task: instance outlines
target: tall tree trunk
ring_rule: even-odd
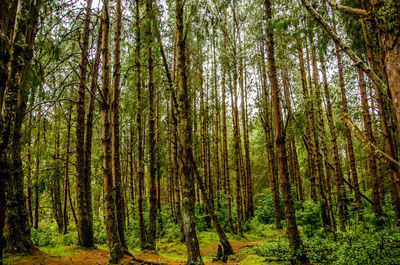
[[[33,190],[34,194],[34,212],[33,227],[38,230],[39,216],[39,195],[40,163],[40,159],[41,151],[43,151],[39,148],[41,147],[40,143],[41,133],[41,109],[42,111],[41,104],[38,109],[38,119],[37,123],[38,125],[36,139],[35,145],[38,149],[36,155],[36,159],[35,164],[36,170],[34,180]],[[42,88],[40,88],[39,91],[39,100],[41,100]]]
[[[94,246],[93,229],[93,219],[91,201],[91,185],[90,176],[85,175],[85,151],[84,147],[85,127],[85,91],[87,76],[88,53],[89,47],[90,23],[92,0],[87,0],[86,13],[84,25],[82,48],[82,54],[80,62],[79,83],[78,89],[77,104],[76,137],[76,168],[77,172],[76,183],[76,188],[77,210],[78,224],[77,228],[78,232],[78,243],[80,246],[89,248]]]
[[[310,149],[312,161],[312,174],[310,174],[310,180],[311,196],[312,200],[316,203],[318,199],[316,188],[316,181],[320,180],[320,176],[321,172],[320,173],[319,154],[318,156],[319,150],[319,145],[316,134],[315,122],[314,103],[312,91],[312,86],[311,61],[309,48],[306,42],[306,53],[307,65],[308,83],[308,87],[307,91],[308,92],[304,91],[305,98],[307,99],[307,109],[309,120],[308,118],[310,133],[310,138],[308,139],[310,144]]]
[[[279,91],[274,54],[274,41],[273,32],[269,24],[272,18],[271,3],[269,0],[264,0],[265,10],[265,15],[267,27],[267,54],[268,62],[269,78],[271,86],[272,111],[275,128],[275,142],[277,149],[278,163],[278,167],[280,178],[284,206],[287,231],[290,246],[295,251],[301,250],[302,246],[302,241],[298,230],[295,216],[295,212],[293,200],[291,196],[291,190],[288,173],[288,172],[285,137],[279,99]],[[302,260],[306,259],[303,253],[299,258]]]
[[[113,79],[113,89],[112,112],[112,165],[115,188],[115,202],[119,236],[122,246],[126,248],[125,235],[124,236],[125,228],[125,206],[123,194],[123,186],[121,174],[120,149],[120,132],[119,125],[120,121],[119,112],[120,83],[120,71],[121,66],[120,59],[120,48],[122,24],[121,19],[122,14],[121,5],[122,0],[117,0],[116,5],[116,16],[115,31],[114,56]]]
[[[1,120],[0,159],[1,173],[0,177],[1,181],[6,180],[6,183],[1,183],[2,188],[7,184],[6,205],[4,203],[4,194],[2,189],[0,192],[0,229],[0,239],[3,240],[3,224],[5,219],[5,232],[4,234],[7,238],[5,249],[9,252],[15,253],[22,252],[30,252],[35,248],[30,238],[30,229],[28,215],[26,208],[24,192],[24,182],[21,153],[21,130],[22,124],[25,114],[28,91],[28,74],[31,68],[31,63],[33,56],[33,48],[37,30],[38,20],[41,5],[41,1],[37,1],[23,0],[18,2],[18,11],[16,16],[15,27],[11,48],[9,69],[10,69],[5,89],[6,93],[2,99],[4,102],[0,103],[3,106]],[[3,241],[0,244],[0,258],[2,258],[2,251],[4,246]],[[6,206],[6,216],[4,219],[4,212]]]
[[[192,126],[191,115],[190,96],[187,77],[186,52],[186,39],[184,36],[184,23],[183,19],[184,15],[184,2],[181,0],[176,0],[176,20],[177,56],[177,62],[178,106],[178,119],[180,138],[179,151],[182,167],[183,205],[183,223],[185,238],[187,249],[187,264],[194,265],[202,265],[203,263],[200,253],[199,245],[195,228],[195,206],[194,199],[195,201],[194,187],[193,170],[190,164],[190,158],[193,156],[192,151]]]
[[[374,209],[375,215],[380,218],[383,214],[380,202],[379,183],[377,175],[377,166],[374,152],[371,150],[369,150],[368,155],[369,161],[368,165],[371,178],[372,190],[372,198]],[[372,132],[371,119],[369,111],[368,99],[367,98],[366,86],[364,78],[364,73],[360,70],[358,70],[359,88],[360,88],[361,100],[363,111],[364,125],[366,134],[368,139],[371,143],[375,144],[375,139]]]
[[[236,202],[237,224],[237,233],[241,236],[243,235],[242,224],[243,211],[242,206],[242,178],[241,150],[240,135],[239,120],[237,98],[238,75],[237,70],[237,57],[236,42],[237,28],[235,24],[233,27],[233,34],[234,38],[233,45],[233,53],[234,58],[233,67],[233,91],[231,91],[232,116],[233,124],[234,139],[235,161],[236,188]],[[233,12],[234,22],[236,25],[236,19],[235,8],[231,11]]]
[[[214,163],[215,177],[216,184],[217,204],[218,208],[220,205],[221,177],[220,170],[220,155],[219,140],[220,142],[219,134],[220,118],[219,95],[217,87],[218,80],[217,79],[217,67],[215,47],[216,45],[215,40],[213,40],[213,93],[212,91],[214,102],[214,126],[213,131],[214,141],[214,145],[215,159]]]
[[[136,53],[135,57],[136,75],[136,81],[137,103],[136,123],[137,129],[137,160],[138,164],[137,175],[138,186],[137,193],[138,212],[139,234],[140,248],[143,250],[146,246],[146,233],[144,225],[143,214],[143,198],[144,174],[144,168],[143,145],[143,137],[142,120],[141,81],[140,57],[141,49],[141,41],[140,34],[141,36],[140,21],[140,1],[136,0],[135,26],[136,30]]]
[[[382,133],[384,137],[384,151],[388,153],[391,157],[395,158],[397,157],[396,150],[394,143],[393,131],[389,128],[389,124],[392,123],[391,118],[391,108],[389,103],[386,97],[386,92],[380,87],[375,84],[375,94],[377,99],[378,107],[378,112],[380,117],[381,123]],[[362,24],[363,35],[366,45],[367,49],[367,53],[369,62],[373,71],[377,73],[382,78],[384,74],[383,71],[383,66],[379,62],[379,60],[382,56],[379,50],[374,53],[371,47],[373,46],[370,39],[368,37],[365,24],[362,19]],[[390,188],[391,198],[393,206],[394,207],[398,226],[400,226],[400,200],[398,190],[396,184],[399,179],[400,174],[398,170],[392,167],[392,175],[390,183],[391,186],[395,186]],[[372,28],[376,29],[376,25],[372,22]]]
[[[318,167],[321,171],[317,174],[318,178],[318,189],[321,205],[321,213],[323,222],[326,229],[330,231],[335,231],[335,226],[333,212],[331,205],[330,199],[327,195],[326,183],[329,178],[329,172],[327,152],[327,148],[325,132],[325,126],[323,117],[322,106],[322,99],[320,87],[319,82],[319,78],[317,62],[316,50],[313,39],[313,37],[310,33],[311,55],[311,60],[313,72],[313,79],[316,105],[317,109],[317,126],[319,133],[321,143],[322,151],[322,158],[319,154],[319,146],[318,149],[318,153],[315,153],[316,157],[316,163],[318,163]],[[316,143],[318,143],[318,139],[315,139]]]
[[[339,150],[337,140],[337,136],[334,122],[333,117],[333,113],[330,95],[328,84],[327,75],[325,65],[325,60],[322,51],[320,51],[320,61],[323,79],[324,87],[323,85],[326,104],[326,113],[330,134],[331,142],[333,150],[333,154],[334,170],[336,187],[337,199],[337,204],[339,219],[339,226],[341,231],[344,232],[345,230],[345,222],[347,215],[347,207],[345,203],[346,191],[344,185],[342,169],[339,154]]]
[[[397,127],[400,127],[400,91],[399,87],[400,77],[400,68],[399,64],[400,56],[400,27],[398,21],[400,14],[400,5],[399,1],[393,0],[388,0],[386,1],[371,1],[372,9],[377,26],[380,43],[384,53],[384,63],[386,72],[388,87],[389,88],[394,109],[394,113],[397,118]]]
[[[31,147],[32,137],[32,110],[29,114],[28,129],[29,127],[28,137],[28,141],[27,160],[27,164],[28,170],[27,168],[26,185],[26,206],[28,211],[29,221],[30,226],[33,226],[33,222],[32,201],[32,179],[31,181],[32,173],[32,169],[31,165],[32,157],[31,151],[32,145]]]
[[[356,201],[358,208],[362,208],[361,196],[360,194],[359,187],[358,178],[355,159],[354,152],[353,143],[351,134],[351,130],[348,124],[346,122],[345,126],[347,145],[349,156],[351,173],[352,177],[352,184],[354,187]],[[346,94],[344,77],[343,74],[343,68],[341,59],[340,50],[339,46],[335,42],[335,48],[337,60],[339,77],[339,85],[341,93],[342,105],[344,115],[349,114]],[[363,212],[359,211],[358,215],[361,220],[363,217],[362,213]]]
[[[252,200],[249,195],[249,181],[251,178],[251,167],[250,163],[249,144],[247,132],[247,123],[246,102],[244,94],[247,89],[244,84],[244,70],[243,59],[240,59],[239,69],[240,75],[240,85],[241,105],[242,127],[243,134],[244,152],[245,153],[244,158],[244,170],[245,174],[244,175],[245,184],[244,191],[245,189],[244,196],[245,216],[245,220],[247,220],[251,217],[250,204],[250,200]]]
[[[93,129],[93,125],[95,105],[95,100],[96,100],[95,96],[98,89],[98,77],[100,61],[101,53],[102,29],[100,25],[98,32],[95,57],[93,66],[91,83],[90,90],[90,95],[88,105],[88,110],[86,118],[85,144],[84,149],[85,174],[85,178],[90,183],[91,177],[91,163],[92,145]],[[87,200],[91,200],[91,192],[86,192]],[[90,188],[90,184],[88,185]],[[89,211],[92,212],[92,210]]]
[[[103,29],[102,44],[102,93],[103,99],[100,105],[101,112],[102,132],[103,165],[104,182],[105,212],[106,215],[105,220],[108,240],[108,244],[110,251],[110,258],[109,263],[115,264],[119,262],[123,255],[122,247],[119,236],[115,202],[115,193],[112,170],[111,140],[109,114],[110,106],[109,100],[110,100],[109,92],[110,86],[110,73],[109,50],[109,1],[105,0],[102,13],[102,25]]]
[[[222,63],[222,77],[221,84],[222,104],[221,109],[222,107],[222,133],[223,137],[222,148],[223,172],[223,180],[225,193],[227,198],[227,202],[228,226],[231,232],[234,231],[232,218],[231,207],[231,194],[230,183],[229,168],[228,159],[227,136],[226,112],[226,67],[225,63]],[[224,51],[226,48],[226,37],[224,34],[224,40],[223,45]],[[224,27],[226,30],[226,15],[225,13],[224,23]]]
[[[68,112],[67,129],[66,150],[65,165],[64,186],[64,190],[63,221],[63,225],[64,231],[63,229],[63,234],[67,234],[68,224],[68,218],[67,205],[68,201],[69,181],[69,161],[70,145],[71,125],[71,121],[72,109],[73,105],[70,103],[69,111]],[[73,209],[72,204],[71,202],[71,209]]]
[[[63,230],[63,225],[62,210],[61,201],[60,180],[60,176],[61,178],[60,172],[58,167],[61,167],[60,162],[60,126],[59,121],[57,116],[58,109],[56,105],[55,108],[55,114],[56,128],[55,128],[57,131],[55,137],[55,157],[56,163],[55,163],[57,168],[53,173],[53,180],[52,178],[53,184],[52,192],[53,194],[53,213],[55,217],[57,224],[59,232],[60,234]]]
[[[153,70],[152,39],[152,29],[151,24],[152,16],[153,0],[146,0],[146,7],[147,19],[150,21],[147,23],[146,34],[147,51],[148,61],[148,78],[149,106],[149,124],[148,122],[149,130],[148,140],[149,144],[149,165],[150,169],[149,180],[149,221],[148,236],[147,241],[149,249],[155,249],[156,231],[156,227],[157,207],[156,184],[156,157],[155,134],[155,95],[153,77]]]
[[[271,106],[268,99],[269,97],[267,90],[267,77],[265,65],[265,60],[264,43],[261,43],[260,47],[261,55],[261,62],[260,66],[261,70],[261,84],[263,96],[263,112],[261,118],[263,124],[265,135],[268,161],[269,177],[269,184],[272,189],[273,197],[274,215],[275,221],[275,225],[277,229],[282,229],[281,220],[282,218],[281,213],[281,209],[279,191],[278,175],[278,171],[274,147],[274,136],[272,123],[271,110]]]

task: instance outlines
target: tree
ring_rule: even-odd
[[[89,45],[90,23],[92,0],[88,0],[86,7],[86,13],[84,25],[82,48],[82,54],[80,62],[79,83],[78,89],[77,104],[76,138],[77,172],[76,184],[77,186],[76,190],[77,194],[77,212],[78,222],[77,227],[79,240],[78,241],[79,245],[90,248],[94,246],[93,229],[93,221],[91,201],[91,186],[90,175],[86,175],[85,168],[85,107],[85,90],[87,75],[88,53]]]
[[[177,110],[178,116],[179,136],[179,157],[181,164],[182,170],[183,202],[182,200],[183,215],[182,219],[187,250],[187,264],[199,265],[203,263],[200,253],[199,245],[195,229],[194,216],[194,203],[195,195],[194,191],[193,170],[190,164],[190,157],[192,157],[192,133],[191,110],[189,94],[189,88],[187,82],[186,39],[184,36],[184,26],[183,22],[184,12],[184,2],[181,0],[175,0],[176,10],[176,29],[177,51],[177,82],[178,86],[177,91],[178,108]]]
[[[295,251],[301,250],[302,246],[302,241],[299,234],[295,217],[294,204],[291,195],[291,190],[288,173],[286,149],[285,137],[283,129],[283,123],[279,100],[279,91],[274,55],[274,40],[273,31],[270,26],[270,20],[272,19],[271,6],[271,2],[268,0],[264,1],[266,23],[267,51],[269,78],[271,85],[272,112],[275,129],[275,144],[277,149],[278,165],[279,174],[284,207],[288,238],[291,248]],[[298,258],[305,259],[304,253]]]
[[[111,139],[109,115],[110,103],[109,93],[110,85],[110,73],[109,50],[109,1],[107,0],[103,4],[102,19],[102,33],[103,31],[102,40],[102,70],[103,74],[102,79],[102,96],[103,98],[100,104],[102,129],[103,168],[104,182],[105,212],[106,216],[105,221],[110,252],[110,258],[109,263],[115,264],[119,262],[123,255],[122,245],[119,236],[115,200],[115,192],[112,171]]]

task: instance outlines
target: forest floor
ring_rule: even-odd
[[[230,256],[227,263],[220,261],[212,261],[217,256],[218,242],[218,237],[216,233],[212,232],[203,232],[199,233],[199,241],[201,249],[201,254],[205,263],[206,264],[265,264],[266,259],[255,254],[251,250],[263,242],[275,239],[284,236],[283,230],[269,230],[266,237],[259,237],[252,235],[247,235],[243,238],[233,235],[228,235],[235,254]],[[44,265],[53,264],[66,265],[107,264],[109,259],[109,253],[106,246],[101,245],[96,249],[90,249],[90,250],[79,248],[75,246],[51,248],[42,248],[31,256],[22,256],[8,255],[4,264],[23,265]],[[186,248],[183,242],[171,241],[162,239],[157,242],[158,247],[158,251],[143,251],[131,250],[133,257],[125,256],[119,264],[159,264],[174,265],[185,264],[186,258]],[[275,263],[268,260],[268,264],[272,265],[280,263]]]

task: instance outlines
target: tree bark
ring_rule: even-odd
[[[6,188],[8,192],[4,198],[4,190],[0,190],[0,241],[0,258],[2,258],[2,251],[4,246],[3,235],[3,227],[5,219],[5,228],[4,235],[8,238],[5,247],[6,251],[14,253],[26,253],[36,249],[30,238],[30,230],[28,213],[26,208],[24,192],[24,182],[21,153],[21,130],[22,124],[25,114],[28,91],[28,74],[31,68],[31,63],[33,56],[33,48],[37,30],[38,20],[41,5],[41,1],[35,1],[26,0],[18,2],[17,12],[13,37],[11,44],[8,78],[5,85],[5,89],[6,93],[2,99],[2,113],[0,127],[1,131],[0,148],[0,180],[8,182],[2,182],[1,189]],[[11,28],[11,24],[7,25]]]
[[[148,21],[146,31],[147,54],[148,60],[148,82],[149,104],[149,122],[148,120],[149,132],[148,138],[149,146],[149,166],[150,170],[149,175],[149,223],[147,243],[147,248],[155,250],[156,231],[156,227],[157,207],[156,184],[156,157],[155,134],[155,96],[153,76],[153,70],[152,39],[152,16],[153,0],[146,0],[146,9],[147,17]]]
[[[275,225],[277,229],[282,229],[281,220],[282,219],[281,212],[280,198],[279,191],[278,174],[278,170],[276,162],[276,157],[274,147],[274,134],[273,130],[271,113],[272,109],[268,99],[269,97],[266,86],[267,78],[266,70],[265,65],[265,60],[264,43],[261,43],[260,47],[261,55],[261,74],[263,97],[263,112],[261,118],[263,124],[265,135],[268,161],[269,177],[269,184],[272,189],[273,197],[274,214],[275,220]]]
[[[146,246],[146,231],[144,226],[143,213],[143,197],[144,175],[144,168],[143,145],[143,137],[142,120],[141,81],[140,57],[141,49],[141,43],[140,14],[140,1],[136,0],[135,26],[136,30],[136,53],[135,57],[136,75],[136,81],[137,103],[136,123],[137,129],[137,160],[138,164],[137,175],[138,188],[137,193],[138,212],[139,234],[140,248],[143,250]]]
[[[222,107],[222,137],[223,135],[222,144],[222,150],[223,172],[223,178],[224,188],[226,196],[227,202],[228,226],[231,232],[234,231],[232,218],[231,207],[231,195],[230,182],[228,158],[227,139],[227,135],[226,112],[226,71],[226,64],[222,61],[222,77],[221,84],[222,104],[221,109]],[[226,50],[226,37],[224,34],[223,49]],[[226,28],[226,12],[225,10],[224,25],[225,30]]]
[[[375,215],[380,218],[383,214],[380,202],[379,183],[377,175],[377,166],[374,152],[370,149],[368,155],[369,160],[368,167],[369,165],[369,170],[371,178],[372,190],[372,198],[374,209]],[[363,114],[365,131],[369,141],[375,145],[375,139],[372,132],[371,119],[369,111],[368,99],[367,98],[366,86],[363,72],[360,70],[358,70],[359,88],[360,88],[361,100],[363,110]]]
[[[76,135],[76,168],[77,172],[76,183],[76,188],[77,210],[78,224],[77,228],[78,232],[78,243],[80,246],[89,248],[94,246],[93,229],[93,219],[91,201],[91,185],[90,176],[85,175],[85,145],[84,141],[85,133],[85,91],[87,76],[88,54],[89,46],[90,24],[91,10],[92,0],[88,0],[86,8],[86,13],[84,25],[82,48],[82,54],[80,62],[79,83],[78,87],[77,106]]]
[[[65,165],[64,186],[64,190],[63,221],[63,234],[67,234],[68,224],[68,218],[67,205],[68,201],[69,181],[69,161],[70,145],[71,125],[72,105],[72,103],[70,103],[69,111],[68,112],[67,129],[66,150]],[[71,202],[71,209],[73,209],[72,204]]]
[[[193,170],[190,164],[190,159],[192,156],[192,125],[191,116],[190,95],[187,81],[186,50],[186,39],[184,36],[184,26],[183,22],[184,12],[184,2],[181,0],[176,0],[176,20],[177,58],[178,101],[178,120],[180,137],[179,148],[179,157],[182,165],[183,195],[183,223],[185,238],[187,249],[187,264],[194,265],[202,265],[203,263],[200,253],[199,245],[195,228],[195,224],[194,215],[195,211],[194,198],[195,200],[194,187]]]
[[[115,35],[113,78],[113,98],[111,108],[112,106],[112,165],[115,190],[115,197],[116,215],[118,226],[118,231],[120,240],[123,247],[127,247],[125,240],[125,205],[123,193],[123,186],[121,174],[120,149],[120,131],[119,126],[120,122],[119,109],[120,85],[120,73],[121,69],[120,56],[120,48],[122,24],[121,20],[122,12],[121,8],[122,0],[117,0],[116,5],[116,12]]]
[[[290,247],[295,251],[301,251],[302,247],[302,242],[297,226],[295,215],[294,203],[291,194],[291,190],[288,173],[288,172],[285,137],[279,99],[279,90],[275,64],[274,49],[274,41],[273,32],[269,24],[272,18],[271,3],[269,0],[264,0],[265,10],[265,17],[267,26],[266,27],[268,68],[269,78],[271,86],[272,111],[275,128],[275,143],[277,148],[278,166],[279,173],[283,198],[287,231]],[[299,259],[302,260],[306,260],[305,254],[300,254]]]
[[[337,204],[339,219],[339,226],[341,231],[344,232],[346,229],[344,224],[347,217],[347,207],[345,203],[346,191],[344,185],[342,169],[339,154],[339,149],[338,147],[336,130],[333,118],[333,114],[331,101],[325,65],[325,60],[322,51],[320,53],[320,61],[323,79],[324,87],[323,85],[326,104],[326,113],[330,134],[331,138],[331,142],[333,150],[333,154],[334,170],[336,187],[337,199]]]
[[[103,165],[104,183],[105,211],[105,221],[110,252],[110,258],[109,263],[116,264],[123,256],[123,251],[119,236],[117,219],[116,214],[115,199],[115,195],[112,171],[111,139],[110,128],[109,113],[110,105],[109,100],[110,78],[109,46],[109,1],[105,0],[102,13],[102,25],[103,29],[102,44],[102,93],[103,99],[100,105],[101,112],[102,132]]]

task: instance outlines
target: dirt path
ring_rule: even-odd
[[[12,260],[18,257],[18,259],[12,262],[5,263],[5,264],[22,265],[99,265],[108,264],[109,256],[109,252],[105,250],[100,249],[86,250],[78,248],[70,250],[73,254],[68,257],[60,257],[54,256],[38,251],[32,255],[24,257],[18,256],[8,256],[9,260]],[[134,258],[127,256],[118,264],[130,264],[134,265],[139,264],[155,264],[178,265],[185,264],[186,260],[177,260],[163,256],[153,251],[147,251],[145,252],[135,253]],[[282,235],[278,234],[271,237],[248,241],[232,241],[231,245],[235,253],[235,255],[230,256],[229,261],[226,263],[219,261],[204,261],[208,265],[213,264],[237,264],[247,256],[239,254],[242,248],[249,247],[254,243],[270,240]],[[217,253],[218,244],[215,244],[201,249],[201,256],[212,256]],[[139,262],[140,260],[146,261],[150,263]]]
[[[73,250],[74,255],[67,257],[62,257],[52,256],[46,253],[39,251],[35,252],[33,255],[27,256],[11,256],[7,257],[12,261],[12,258],[19,257],[18,261],[12,262],[5,262],[5,264],[32,265],[96,265],[101,265],[108,264],[109,256],[108,251],[99,249],[88,250],[78,249],[78,248]],[[129,257],[125,257],[119,264],[130,264],[135,265],[140,263],[134,261]]]

